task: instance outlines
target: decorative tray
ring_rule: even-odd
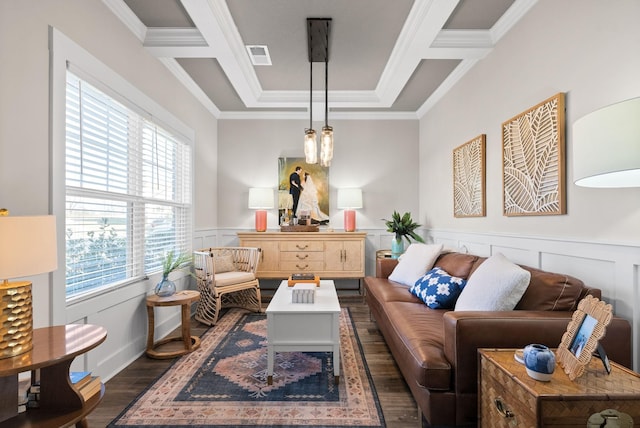
[[[289,226],[280,226],[281,232],[317,232],[319,231],[319,227],[314,225],[291,225]]]

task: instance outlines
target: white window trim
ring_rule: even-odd
[[[50,81],[50,153],[51,165],[50,174],[52,212],[57,218],[58,253],[63,267],[65,250],[65,212],[66,193],[65,188],[65,156],[66,134],[65,130],[66,94],[66,80],[67,64],[71,63],[76,70],[80,70],[93,77],[144,110],[146,114],[161,121],[193,149],[195,138],[195,132],[165,109],[91,54],[54,27],[49,27]],[[52,274],[53,284],[51,292],[51,325],[65,324],[67,320],[67,306],[64,268],[60,268]],[[192,210],[192,225],[195,210]],[[192,184],[194,174],[192,169]]]

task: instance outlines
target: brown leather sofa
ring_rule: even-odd
[[[588,294],[601,298],[601,290],[586,287],[581,280],[565,275],[552,273],[524,266],[532,275],[527,290],[513,311],[492,312],[431,309],[408,291],[408,287],[386,279],[398,262],[392,259],[377,259],[376,277],[365,277],[365,297],[371,312],[427,423],[436,426],[476,426],[478,417],[477,398],[478,348],[521,348],[531,343],[539,343],[554,347],[559,344],[578,302]],[[631,326],[627,320],[614,316],[601,342],[610,359],[628,367],[632,365]],[[460,253],[447,253],[439,256],[434,265],[440,267],[452,275],[467,279],[486,258]]]

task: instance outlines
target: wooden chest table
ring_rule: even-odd
[[[480,354],[479,397],[480,419],[480,426],[493,428],[502,427],[575,427],[586,428],[589,417],[606,409],[614,409],[627,414],[633,418],[634,427],[640,427],[640,375],[613,362],[611,375],[607,374],[601,361],[594,357],[582,376],[571,382],[559,363],[550,382],[538,382],[527,375],[525,367],[514,359],[514,350],[481,349]]]

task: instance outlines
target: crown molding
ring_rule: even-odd
[[[141,42],[143,42],[146,36],[147,28],[131,10],[123,0],[102,0],[105,5],[111,10],[114,15],[120,19],[123,23],[134,35]]]
[[[440,101],[449,90],[480,60],[476,59],[466,59],[461,61],[458,65],[422,105],[416,112],[417,118],[422,118],[436,103]]]
[[[260,111],[230,111],[220,113],[219,120],[295,120],[308,121],[309,117],[307,112]],[[418,120],[419,118],[415,112],[369,112],[365,111],[343,112],[335,112],[330,112],[331,123],[342,120]]]
[[[494,44],[498,42],[537,2],[539,0],[516,0],[513,4],[499,19],[490,30],[492,39]]]
[[[179,64],[174,58],[159,58],[160,62],[164,64],[169,70],[202,105],[215,117],[219,119],[221,112],[218,108],[190,76]]]

